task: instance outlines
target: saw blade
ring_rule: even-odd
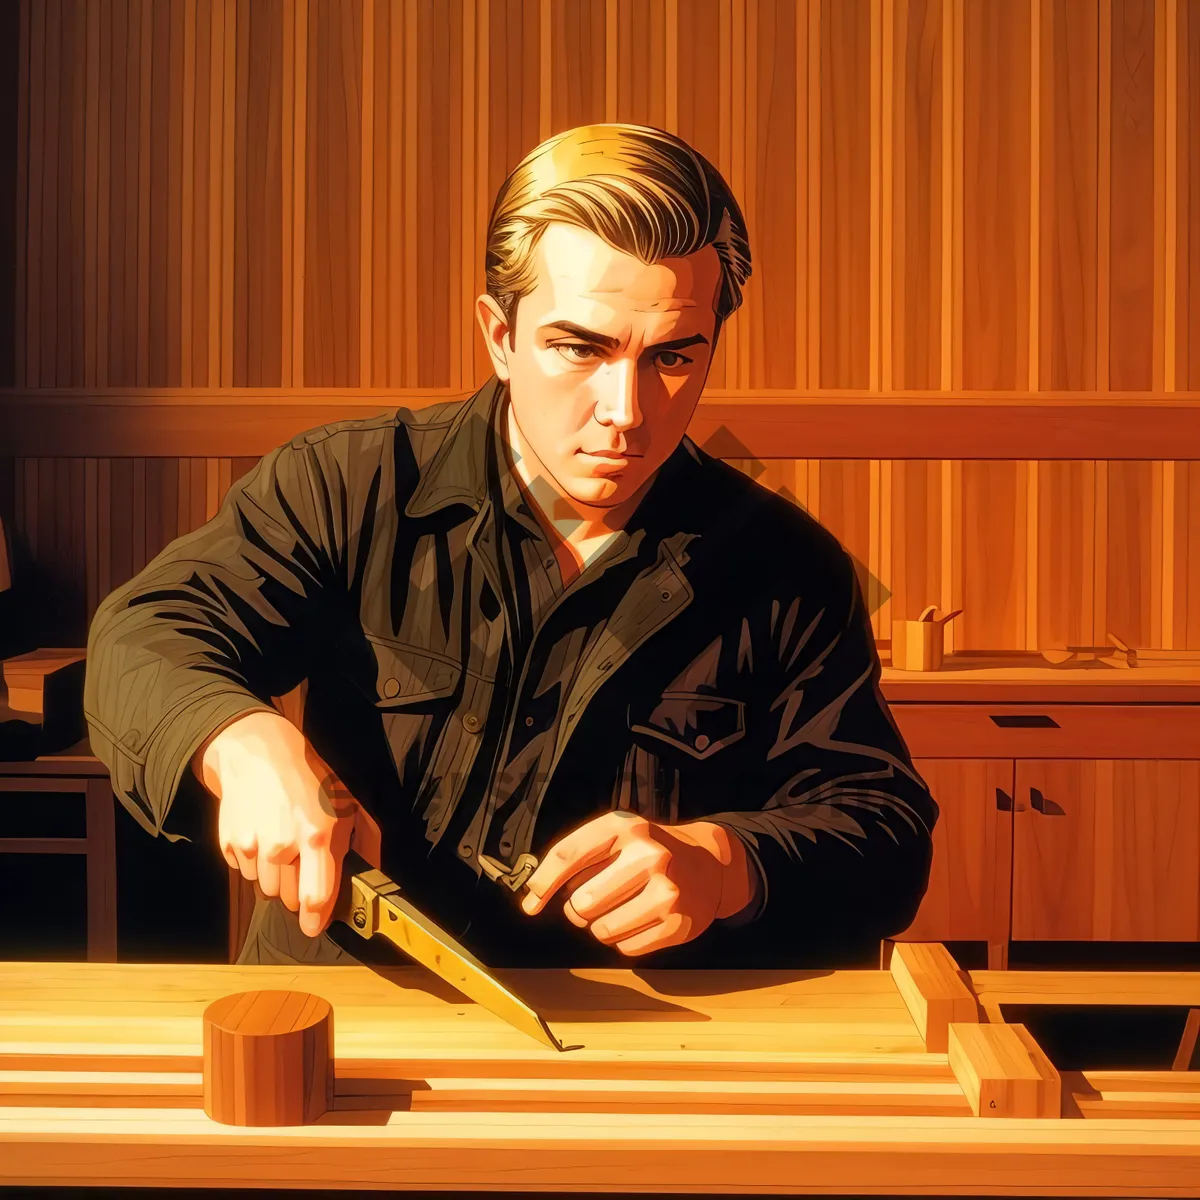
[[[345,923],[363,938],[382,935],[402,951],[488,1011],[542,1043],[559,1051],[579,1047],[564,1047],[539,1014],[495,978],[485,964],[402,896],[400,888],[384,871],[372,867],[351,850],[344,861],[342,882],[333,918]]]

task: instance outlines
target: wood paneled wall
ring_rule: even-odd
[[[341,389],[360,402],[384,388],[471,390],[489,373],[470,309],[481,288],[484,226],[497,187],[518,159],[551,132],[590,120],[633,120],[678,131],[723,170],[749,222],[755,272],[714,361],[709,385],[750,401],[846,390],[892,399],[907,392],[1088,395],[1105,404],[1133,393],[1169,398],[1200,392],[1200,0],[21,0],[1,14],[0,61],[0,145],[18,185],[0,204],[0,293],[0,382],[26,397],[51,388],[99,403],[109,390],[152,389],[173,404],[176,389]],[[738,464],[816,511],[891,593],[875,618],[879,636],[930,602],[967,610],[950,629],[953,648],[1010,649],[1102,639],[1109,629],[1132,645],[1200,646],[1200,474],[1165,446],[1156,461],[778,460]],[[211,511],[240,462],[169,457],[0,459],[0,506],[18,541],[72,593],[79,619],[158,547]]]

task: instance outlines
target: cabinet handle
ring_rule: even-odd
[[[991,714],[990,718],[995,725],[1002,728],[1060,728],[1059,723],[1047,714]]]
[[[996,798],[996,806],[999,811],[1012,811],[1013,805],[1012,797],[1003,789],[998,786],[995,790]]]
[[[1053,800],[1047,799],[1038,788],[1030,788],[1032,808],[1044,815],[1051,816],[1065,815],[1065,810]]]

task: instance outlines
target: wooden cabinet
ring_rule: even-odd
[[[1008,941],[1200,941],[1200,687],[1194,703],[1154,703],[1152,694],[1119,694],[1110,682],[1090,702],[1085,691],[1037,705],[1027,693],[1014,704],[1011,687],[997,686],[992,701],[986,679],[974,678],[969,690],[947,679],[937,703],[926,698],[937,685],[925,679],[920,703],[887,696],[915,763],[940,807],[929,886],[914,923],[894,941],[984,941],[990,968],[1006,967]]]
[[[1014,767],[1011,759],[919,759],[914,763],[941,809],[933,834],[934,851],[928,888],[915,920],[898,941],[983,940],[990,946],[1008,942],[1010,901]]]
[[[1096,760],[1017,761],[1013,838],[1012,937],[1017,940],[1184,941],[1200,939],[1200,760]]]

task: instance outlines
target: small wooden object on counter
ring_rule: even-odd
[[[950,1065],[976,1117],[1060,1118],[1062,1087],[1060,1075],[1027,1029],[1019,1024],[951,1023],[947,1051]]]
[[[955,617],[961,613],[961,608],[939,618],[936,606],[930,605],[920,615],[916,621],[894,621],[892,626],[891,665],[896,670],[936,671],[941,668],[944,656],[944,627]]]
[[[268,990],[237,993],[210,1003],[203,1015],[204,1062],[203,1067],[204,1110],[214,1121],[239,1126],[288,1126],[312,1123],[332,1108],[334,1091],[332,1006],[325,1000],[305,992]]]
[[[3,660],[3,674],[9,707],[19,713],[26,713],[46,718],[54,715],[59,705],[72,705],[81,698],[86,651],[81,649],[43,648]]]
[[[889,967],[897,988],[907,1007],[928,1052],[947,1052],[949,1027],[952,1022],[978,1022],[979,1012],[974,995],[961,976],[955,960],[941,944],[906,943],[896,942],[891,949]]]

